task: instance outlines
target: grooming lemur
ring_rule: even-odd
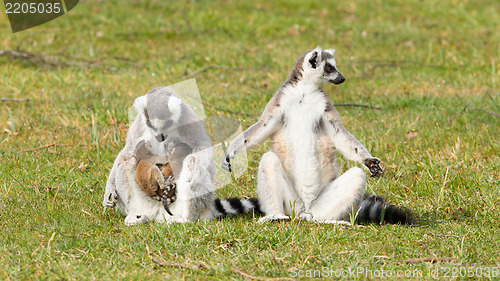
[[[346,81],[337,69],[333,50],[323,50],[318,47],[303,54],[298,60],[288,77],[268,103],[259,121],[246,130],[232,141],[223,160],[222,167],[231,172],[230,160],[245,149],[252,149],[270,137],[272,141],[272,150],[263,155],[259,167],[257,181],[257,190],[259,203],[265,215],[258,222],[288,219],[293,211],[303,220],[329,223],[349,220],[349,215],[354,211],[359,221],[369,221],[380,222],[380,218],[391,223],[411,223],[414,217],[409,210],[386,203],[383,197],[364,195],[366,176],[362,169],[354,167],[339,176],[335,158],[336,149],[347,158],[363,164],[368,168],[372,176],[377,177],[381,175],[383,170],[380,165],[380,160],[372,156],[364,146],[344,128],[339,115],[329,98],[322,89],[322,85],[328,82],[337,85]]]
[[[214,218],[236,213],[248,212],[254,210],[259,213],[257,199],[242,200],[233,198],[221,201],[214,198],[214,190],[213,179],[215,171],[211,141],[193,110],[168,88],[164,87],[159,87],[136,99],[133,105],[138,113],[127,133],[126,144],[115,160],[107,182],[104,196],[103,205],[107,207],[117,206],[126,217],[124,223],[129,224],[144,223],[149,221],[166,222],[182,222]],[[136,179],[136,174],[140,168],[157,175],[151,179],[153,184],[157,184],[167,191],[171,188],[162,175],[158,175],[158,167],[151,166],[165,164],[170,162],[175,183],[175,201],[170,203],[167,208],[157,199],[159,195],[156,191],[141,188]],[[150,177],[146,174],[138,177],[139,181],[146,180]],[[181,146],[181,156],[176,157],[176,150]],[[142,162],[145,165],[141,168],[137,164]],[[168,214],[169,209],[173,215]]]

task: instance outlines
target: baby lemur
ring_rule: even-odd
[[[145,193],[155,199],[162,202],[168,214],[173,215],[169,209],[168,205],[174,202],[176,198],[175,194],[176,188],[176,184],[175,179],[179,177],[179,173],[182,167],[182,163],[186,157],[193,151],[187,144],[181,143],[177,143],[169,155],[158,155],[151,152],[152,149],[150,141],[141,140],[138,144],[135,152],[135,156],[138,161],[135,176],[135,178],[138,184]],[[174,175],[174,170],[176,171],[177,175]]]
[[[408,210],[387,205],[382,197],[364,195],[366,176],[362,169],[354,167],[339,176],[335,158],[336,150],[348,159],[361,163],[369,170],[372,176],[379,177],[383,171],[378,158],[372,156],[364,146],[346,130],[336,109],[322,88],[322,84],[329,83],[339,85],[346,80],[337,69],[333,49],[323,50],[318,47],[303,54],[298,60],[288,77],[268,103],[259,121],[246,130],[232,141],[223,160],[222,167],[230,171],[230,161],[236,154],[255,147],[271,137],[272,149],[262,156],[257,177],[257,187],[258,199],[265,216],[259,222],[284,219],[288,219],[294,210],[300,219],[328,223],[349,220],[349,215],[354,211],[360,221],[375,221],[380,218],[393,223],[401,222],[406,223],[411,222],[412,216]]]

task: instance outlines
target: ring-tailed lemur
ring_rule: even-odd
[[[150,91],[145,95],[137,98],[133,105],[138,113],[127,134],[126,144],[115,160],[107,182],[104,196],[103,205],[107,207],[117,206],[126,217],[125,224],[131,224],[144,223],[150,221],[165,222],[182,222],[221,217],[225,215],[251,211],[260,212],[257,201],[253,199],[243,200],[233,198],[225,200],[214,200],[214,190],[213,179],[215,171],[211,141],[193,110],[178,97],[169,88],[161,87]],[[170,161],[176,184],[176,200],[168,206],[173,216],[168,214],[162,203],[154,199],[155,195],[151,196],[141,189],[136,180],[135,176],[139,157],[135,153],[144,143],[148,143],[147,154],[160,155],[175,154],[175,147],[179,145],[188,145],[188,155],[183,155],[181,159],[172,157]],[[154,160],[155,164],[163,160]],[[175,161],[179,162],[176,166]]]
[[[328,82],[337,85],[346,81],[337,69],[333,50],[323,50],[318,47],[305,53],[299,58],[287,79],[268,103],[259,121],[233,140],[228,148],[222,164],[223,169],[231,171],[230,159],[245,149],[252,149],[270,137],[272,141],[272,150],[262,156],[258,172],[257,185],[258,200],[265,215],[259,222],[284,219],[288,219],[293,210],[302,219],[328,223],[348,220],[354,209],[359,221],[374,221],[381,218],[389,222],[412,223],[413,217],[409,210],[395,206],[386,204],[382,197],[364,195],[366,176],[362,169],[354,167],[339,176],[335,158],[336,149],[348,159],[362,163],[368,168],[372,176],[380,176],[383,170],[380,165],[380,160],[372,156],[364,146],[345,129],[339,115],[329,98],[322,89],[322,85]]]

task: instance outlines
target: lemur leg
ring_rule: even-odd
[[[136,181],[135,179],[135,175],[131,173],[127,173],[124,177],[127,181],[122,184],[128,187],[127,192],[123,192],[126,196],[125,208],[126,212],[125,224],[129,225],[140,224],[146,223],[150,221],[157,220],[158,214],[167,214],[162,204],[156,200],[153,199],[143,191]],[[162,217],[165,215],[161,215]]]
[[[104,201],[110,196],[115,196],[117,208],[126,216],[125,223],[129,225],[145,223],[156,218],[162,212],[166,213],[161,203],[153,199],[143,191],[136,181],[135,174],[137,162],[135,158],[129,154],[125,153],[120,153],[115,162],[111,173],[113,176],[109,178],[108,184],[106,188]]]
[[[120,170],[119,169],[118,161],[115,161],[112,168],[106,184],[105,192],[103,200],[103,206],[106,207],[115,207],[118,196],[116,189],[117,183],[116,184],[117,178],[117,170]],[[118,157],[119,160],[121,156],[121,153]]]
[[[175,215],[167,220],[178,222],[183,222],[191,220],[206,219],[211,218],[207,214],[211,211],[213,202],[214,190],[212,177],[215,170],[211,161],[211,151],[207,150],[199,151],[189,155],[184,159],[181,172],[177,182],[176,193],[177,191],[177,199],[171,206],[171,211]]]
[[[103,200],[103,206],[106,207],[115,207],[116,203],[116,201],[118,198],[116,191],[115,176],[116,178],[116,169],[114,165],[106,184],[105,192]]]
[[[366,181],[366,176],[362,169],[357,167],[353,167],[329,184],[313,203],[311,210],[314,221],[326,223],[330,223],[343,220],[349,220],[349,214],[352,212],[353,206],[358,206],[362,199],[364,192]]]
[[[291,206],[295,204],[298,197],[291,186],[287,176],[277,155],[272,152],[267,152],[262,157],[259,167],[257,182],[257,191],[261,209],[266,215],[257,221],[260,223],[267,221],[290,219],[289,215],[291,214]]]

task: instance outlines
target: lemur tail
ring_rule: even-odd
[[[412,211],[404,207],[393,205],[388,203],[385,198],[381,196],[377,196],[373,194],[365,194],[361,203],[359,207],[356,211],[357,213],[357,221],[361,223],[379,223],[402,224],[411,225],[417,223],[415,216]]]
[[[260,206],[257,198],[242,199],[236,198],[229,198],[224,200],[216,199],[214,201],[214,213],[217,218],[223,218],[229,215],[248,213],[252,211],[259,214],[263,214],[261,210],[260,211]]]

